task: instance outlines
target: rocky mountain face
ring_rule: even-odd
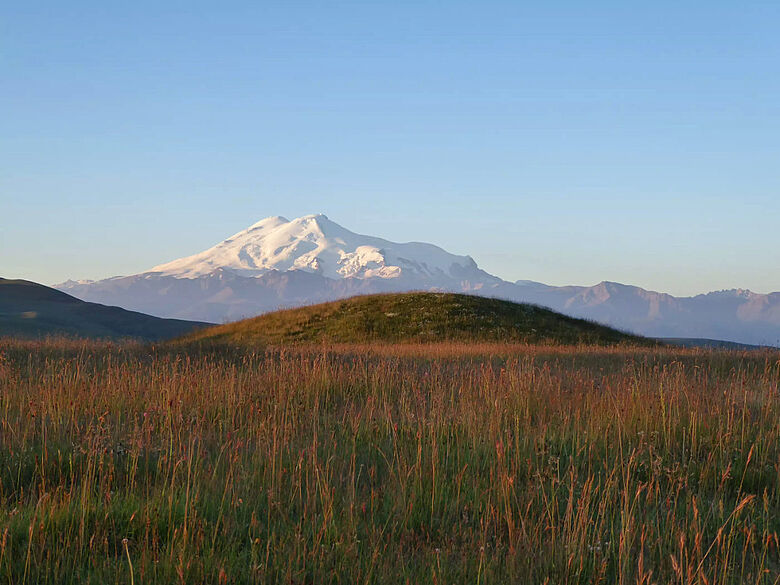
[[[569,315],[590,319],[633,333],[657,337],[709,338],[764,345],[780,345],[780,293],[758,294],[743,290],[722,291],[682,298],[607,281],[590,287],[576,286],[555,287],[529,281],[507,282],[480,269],[471,257],[454,255],[436,246],[423,243],[397,243],[349,231],[321,214],[290,220],[280,217],[269,217],[199,254],[162,264],[140,274],[97,281],[67,281],[56,288],[87,301],[113,305],[158,316],[216,322],[236,320],[269,311],[363,294],[417,290],[435,290],[468,293],[542,305]]]

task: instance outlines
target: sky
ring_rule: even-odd
[[[733,288],[780,292],[780,2],[508,2],[490,1],[294,2],[74,2],[12,2],[0,9],[0,276],[46,283],[138,273],[169,260],[199,252],[266,216],[323,213],[350,230],[394,240],[432,242],[455,254],[469,254],[487,271],[508,280],[529,279],[557,285],[616,281],[679,295]]]

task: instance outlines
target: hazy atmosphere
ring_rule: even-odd
[[[70,278],[96,278],[135,273],[206,248],[269,215],[296,217],[320,212],[353,231],[397,241],[426,241],[474,258],[482,269],[508,280],[530,279],[560,286],[612,280],[680,295],[737,287],[765,293],[780,290],[780,183],[778,137],[780,133],[780,44],[777,3],[669,2],[646,4],[559,2],[227,3],[40,3],[11,4],[2,9],[1,57],[3,129],[0,144],[0,270],[4,276],[54,284]]]
[[[558,2],[552,1],[102,2],[16,2],[0,8],[0,581],[17,585],[319,584],[780,585],[780,2]]]

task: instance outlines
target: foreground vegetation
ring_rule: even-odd
[[[657,348],[605,348],[475,344],[327,346],[252,351],[238,348],[179,350],[77,341],[0,343],[0,583],[776,583],[780,581],[780,396],[780,355]]]

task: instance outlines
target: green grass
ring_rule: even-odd
[[[391,342],[486,341],[577,344],[649,343],[645,340],[589,321],[568,317],[540,307],[501,300],[461,294],[419,292],[360,296],[338,301],[266,314],[255,318],[198,331],[186,337],[187,341],[209,341],[239,343],[263,343],[267,344],[327,342],[348,343],[375,341]]]
[[[564,347],[466,343],[265,348],[257,351],[235,347],[190,354],[166,347],[69,341],[41,343],[0,341],[0,584],[190,583],[778,583],[780,579],[780,399],[780,354],[634,347]]]

